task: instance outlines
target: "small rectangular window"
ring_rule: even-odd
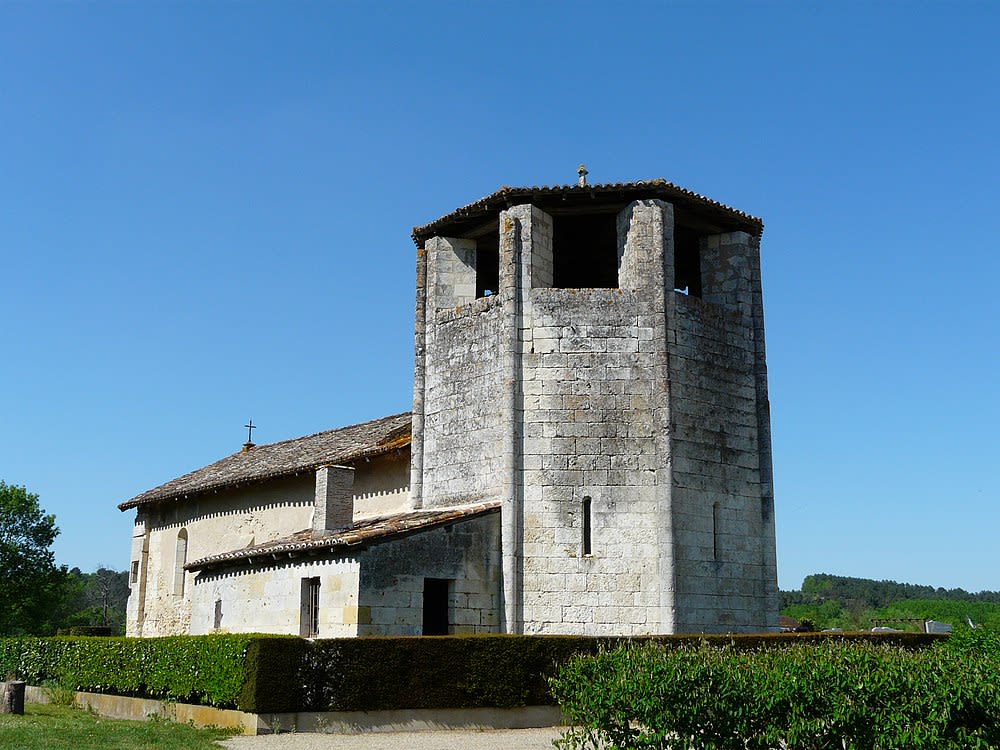
[[[135,559],[131,564],[130,584],[134,585],[138,583],[139,571],[139,561]]]
[[[217,630],[221,628],[223,614],[222,611],[222,599],[215,600],[214,619],[213,628]]]
[[[300,636],[310,638],[317,637],[319,633],[319,606],[320,578],[315,577],[311,578],[303,578],[301,586],[300,627]]]

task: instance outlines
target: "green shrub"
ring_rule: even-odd
[[[75,698],[75,692],[73,688],[61,685],[52,679],[42,684],[41,687],[49,703],[53,705],[66,706],[70,706],[74,704]]]
[[[829,748],[937,750],[997,747],[1000,742],[1000,694],[996,685],[1000,639],[975,631],[918,650],[880,639],[817,639],[795,643],[788,648],[741,650],[733,645],[686,644],[668,649],[661,643],[628,644],[571,660],[550,684],[572,727],[558,743],[565,750],[602,747],[766,750],[772,748]]]

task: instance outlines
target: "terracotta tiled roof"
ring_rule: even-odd
[[[309,530],[304,530],[285,538],[266,543],[203,558],[187,564],[186,569],[195,571],[243,561],[278,559],[312,551],[358,548],[497,511],[501,504],[498,500],[466,506],[412,511],[358,522],[346,528],[322,533]]]
[[[489,216],[514,205],[531,203],[542,208],[569,208],[591,204],[596,200],[605,203],[617,199],[623,201],[657,198],[674,204],[677,208],[699,216],[716,225],[723,231],[743,231],[759,236],[764,228],[760,219],[662,179],[644,181],[582,185],[514,187],[503,186],[490,195],[471,203],[425,225],[413,228],[412,237],[418,247],[423,247],[425,241],[434,235],[462,236],[465,231],[480,225]]]
[[[313,470],[321,466],[346,463],[365,456],[377,455],[410,444],[411,416],[409,412],[276,443],[257,446],[246,452],[241,451],[140,494],[118,505],[122,511],[150,502],[171,500],[222,488]]]

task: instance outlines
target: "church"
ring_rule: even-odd
[[[778,608],[770,428],[760,266],[761,220],[663,180],[589,185],[582,165],[577,185],[504,188],[414,230],[416,283],[413,411],[268,445],[245,444],[241,451],[129,499],[118,508],[134,512],[127,631],[130,636],[255,632],[321,637],[495,633],[626,635],[777,630]]]

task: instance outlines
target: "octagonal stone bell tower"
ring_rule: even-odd
[[[489,500],[502,502],[503,628],[504,632],[610,634],[774,630],[778,614],[770,434],[759,252],[762,221],[662,180],[586,186],[505,188],[413,231],[418,250],[411,496],[415,508],[445,507]]]

